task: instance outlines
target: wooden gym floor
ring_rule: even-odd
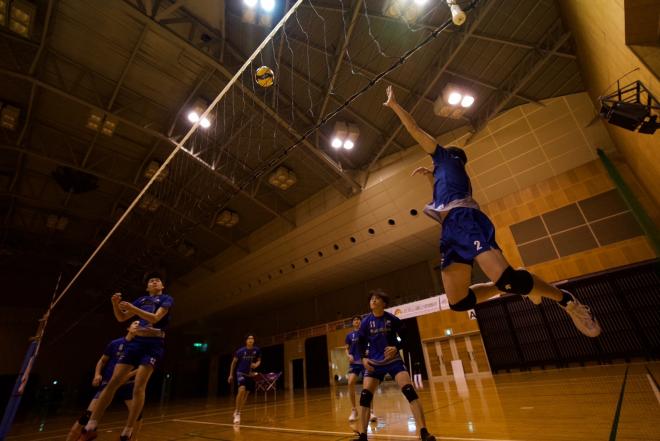
[[[420,392],[426,412],[428,427],[439,440],[474,441],[615,440],[660,441],[660,395],[654,382],[660,380],[660,363],[641,363],[628,365],[602,366],[498,375],[479,379],[471,379],[462,385],[453,381],[429,383]],[[350,440],[352,429],[347,420],[351,408],[344,387],[292,393],[280,392],[276,401],[271,394],[265,403],[263,395],[251,397],[242,414],[242,425],[231,425],[233,406],[228,398],[172,404],[163,409],[153,405],[145,410],[145,423],[138,441],[185,440]],[[407,402],[392,382],[386,382],[375,396],[375,411],[380,420],[371,427],[370,439],[397,440],[415,439],[415,422],[411,419]],[[46,422],[39,433],[39,421],[16,425],[9,440],[16,441],[64,440],[69,424],[76,418],[73,414],[69,417]],[[99,441],[117,440],[126,413],[118,410],[109,413],[100,430]],[[624,374],[629,368],[623,392]]]

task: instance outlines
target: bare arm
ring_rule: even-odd
[[[238,358],[234,357],[231,364],[230,371],[228,379],[228,382],[231,383],[236,366],[237,362],[238,362]]]
[[[257,361],[251,364],[251,368],[253,369],[257,369],[261,364],[261,359],[260,357]]]
[[[98,387],[100,384],[102,380],[102,373],[101,373],[103,369],[109,360],[109,357],[106,355],[102,355],[99,359],[96,364],[95,369],[94,376],[92,384],[93,386]]]
[[[387,101],[383,104],[387,107],[391,108],[399,118],[401,122],[409,133],[422,148],[426,152],[432,155],[435,151],[437,143],[435,139],[429,134],[420,128],[410,113],[400,106],[396,99],[392,86],[388,86],[387,91]]]
[[[125,310],[128,317],[127,319],[135,315],[136,315],[140,318],[145,320],[152,324],[159,322],[168,312],[169,308],[159,307],[155,313],[150,313],[139,308],[128,302],[119,302],[119,308]]]

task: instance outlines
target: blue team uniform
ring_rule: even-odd
[[[128,342],[124,337],[111,341],[106,347],[103,354],[109,358],[101,373],[102,377],[101,383],[93,399],[97,399],[102,391],[107,385],[112,376],[115,367]],[[134,378],[131,378],[130,380],[121,386],[114,395],[124,401],[132,400],[134,382]]]
[[[389,346],[394,346],[400,349],[401,343],[397,341],[397,336],[401,336],[404,330],[402,321],[392,314],[385,312],[381,317],[375,317],[372,312],[363,320],[359,329],[359,346],[361,354],[365,354],[368,345],[369,362],[375,369],[371,372],[365,369],[364,376],[379,379],[377,380],[382,381],[387,373],[393,378],[399,373],[407,370],[398,352],[395,358],[386,361],[384,354],[385,348]]]
[[[348,353],[352,356],[354,361],[350,364],[348,374],[362,375],[364,371],[364,367],[361,361],[361,354],[359,344],[359,331],[353,331],[347,335],[345,339],[345,342],[348,347]]]
[[[136,336],[127,344],[123,353],[118,362],[123,364],[142,365],[150,365],[155,367],[162,359],[164,355],[164,337],[144,337]],[[148,327],[158,329],[165,331],[170,322],[170,310],[174,302],[172,297],[166,294],[162,294],[153,296],[149,295],[143,296],[134,301],[132,304],[140,309],[150,313],[154,313],[161,307],[169,309],[167,313],[158,323],[151,324],[146,320],[140,319],[140,327]]]
[[[433,201],[425,207],[423,212],[442,224],[442,234],[440,242],[440,249],[442,256],[442,269],[453,263],[462,263],[472,265],[475,257],[480,253],[493,249],[499,249],[495,239],[495,228],[490,220],[479,208],[478,204],[472,198],[472,190],[471,183],[463,162],[458,156],[438,144],[432,156],[434,167]]]
[[[261,357],[261,351],[259,347],[255,346],[250,349],[244,346],[234,352],[234,357],[238,359],[236,371],[237,382],[238,386],[245,386],[247,391],[254,392],[255,386],[254,380],[251,378],[250,374],[252,371],[251,364],[257,362]]]

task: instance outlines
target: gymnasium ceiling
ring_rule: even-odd
[[[243,93],[249,110],[231,114],[241,128],[254,124],[249,109],[275,109],[294,116],[288,119],[261,121],[261,129],[277,138],[261,155],[244,155],[226,146],[225,164],[211,171],[186,153],[178,154],[176,168],[158,187],[163,200],[156,221],[138,213],[118,232],[75,288],[92,296],[135,283],[146,267],[166,266],[172,279],[204,266],[207,260],[233,245],[249,252],[246,237],[274,219],[293,225],[290,209],[331,184],[347,197],[357,192],[380,158],[414,145],[391,112],[382,108],[385,84],[393,84],[399,99],[427,132],[439,136],[463,126],[478,130],[495,115],[511,107],[584,90],[570,33],[563,27],[555,0],[480,0],[462,28],[452,26],[337,115],[336,119],[357,124],[361,134],[355,150],[337,154],[329,145],[335,120],[328,121],[305,143],[283,158],[283,165],[296,173],[299,182],[286,192],[257,182],[238,192],[235,179],[249,180],[251,174],[266,167],[264,159],[291,145],[303,133],[394,62],[378,53],[372,35],[378,39],[386,56],[399,56],[451,17],[443,2],[431,1],[430,12],[412,26],[382,15],[381,1],[317,0],[305,1],[286,28],[287,40],[275,75],[296,81],[293,89],[284,81],[277,97],[287,104],[274,107],[275,99],[262,93]],[[188,128],[184,114],[197,96],[211,101],[265,36],[269,29],[241,22],[243,2],[194,0],[34,0],[37,10],[32,37],[26,40],[0,25],[0,100],[22,110],[16,130],[0,129],[0,260],[2,276],[18,282],[53,280],[60,270],[71,277],[146,183],[143,170],[152,159],[163,161]],[[437,117],[433,112],[433,102],[449,82],[471,89],[477,101],[460,120]],[[113,137],[103,136],[84,127],[91,110],[99,110],[118,121]],[[67,191],[53,177],[58,168],[85,180],[91,180],[93,189],[82,193]],[[229,140],[219,132],[204,141],[209,146],[241,145],[244,150],[257,139],[245,131]],[[237,226],[230,229],[213,224],[218,202],[241,215]],[[3,304],[13,303],[43,305],[45,296],[3,297]],[[61,231],[47,228],[49,215],[68,218],[68,225]],[[162,225],[177,225],[167,232]]]

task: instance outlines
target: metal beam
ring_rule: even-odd
[[[534,45],[523,41],[499,36],[494,36],[477,32],[473,32],[469,37],[472,38],[488,41],[519,48],[534,49]],[[380,20],[396,23],[400,25],[404,25],[404,22],[399,18],[386,16],[378,14],[369,14],[369,19],[374,18]],[[427,23],[415,23],[412,27],[416,29],[424,29],[430,31],[435,31],[439,25]],[[342,9],[330,6],[324,6],[314,5],[315,10],[324,10],[339,13],[343,13]],[[566,58],[576,59],[576,55],[563,52],[555,52],[553,55]],[[449,33],[456,32],[450,28],[445,31]],[[310,6],[303,2],[302,7],[310,8]],[[360,15],[365,15],[363,11]]]
[[[181,36],[177,32],[154,20],[147,16],[133,5],[126,0],[122,3],[127,6],[126,11],[135,18],[149,24],[152,30],[168,40],[182,49],[193,51],[207,63],[213,67],[227,80],[231,79],[233,76],[224,65],[191,42],[190,36],[186,37]],[[274,121],[295,139],[299,139],[303,136],[250,89],[238,81],[236,86],[259,107],[263,109]],[[336,175],[344,180],[351,188],[353,192],[361,190],[361,186],[349,176],[343,172],[340,166],[320,149],[315,146],[307,139],[303,139],[301,143],[308,151],[312,153],[331,169]],[[199,26],[204,26],[211,34],[215,34],[219,37],[215,31],[197,20],[193,17],[188,17],[188,21],[199,23]]]
[[[141,188],[135,185],[99,172],[94,170],[90,170],[79,166],[79,165],[45,155],[39,153],[30,149],[23,149],[12,145],[0,144],[0,149],[14,151],[39,159],[47,161],[60,166],[66,167],[92,175],[98,178],[127,188],[137,192],[141,191]],[[200,227],[206,232],[228,244],[236,246],[242,249],[247,253],[248,251],[233,241],[222,236],[206,226],[199,224]],[[198,221],[190,218],[189,216],[166,203],[162,203],[161,206],[190,223],[197,225]]]
[[[537,47],[546,49],[542,52],[533,51],[529,53],[507,78],[500,87],[502,93],[493,95],[495,99],[485,105],[475,119],[476,134],[484,127],[488,121],[502,111],[514,96],[521,91],[524,87],[534,76],[538,74],[545,64],[560,47],[562,47],[571,36],[570,32],[562,32],[561,25],[561,21],[558,20],[544,36],[539,43]]]
[[[422,97],[427,95],[437,82],[458,54],[467,41],[470,35],[475,32],[477,27],[490,10],[498,3],[496,0],[485,0],[480,6],[472,10],[469,21],[464,25],[467,29],[462,33],[456,34],[454,43],[455,45],[447,58],[433,76],[431,80],[420,95]],[[368,172],[383,154],[396,137],[403,127],[399,120],[395,118],[396,124],[396,128],[383,145],[378,153],[372,160],[367,169]],[[412,115],[423,101],[422,99],[418,99],[408,111]]]
[[[174,144],[175,142],[164,134],[149,128],[140,125],[115,113],[109,112],[102,108],[86,101],[45,82],[22,73],[13,71],[0,67],[0,74],[11,76],[35,84],[39,87],[54,93],[82,105],[105,113],[122,123],[157,139],[165,141],[169,144]],[[216,171],[209,170],[217,175],[226,183],[236,190],[242,195],[253,201],[258,205],[272,214],[290,223],[285,217],[259,200],[251,196],[250,193],[241,189],[229,178]]]
[[[347,48],[356,25],[360,14],[361,6],[364,0],[355,0],[350,23],[347,31],[344,27],[343,41],[336,51],[334,58],[336,60],[333,71],[328,83],[316,123],[317,125],[323,118],[323,116],[327,106],[330,95],[333,91],[334,85],[342,65],[343,60],[347,50]]]

